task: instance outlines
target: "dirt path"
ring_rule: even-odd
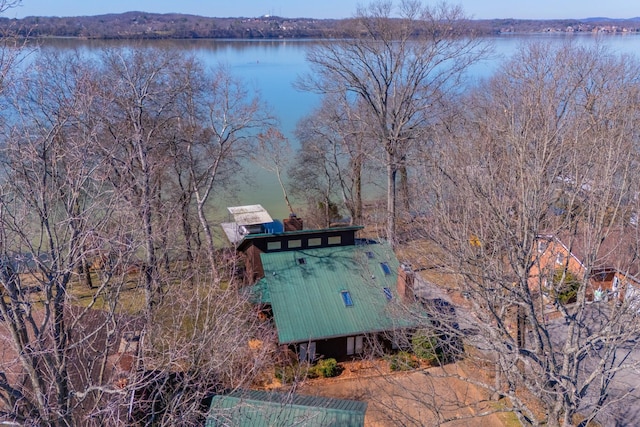
[[[511,414],[493,413],[500,403],[489,401],[487,392],[453,376],[467,377],[466,373],[460,364],[449,365],[445,368],[428,368],[409,372],[389,373],[385,361],[375,363],[363,362],[350,362],[341,376],[334,379],[320,379],[307,381],[298,391],[303,394],[367,401],[368,405],[365,421],[365,426],[424,426],[445,425],[451,427],[473,426],[482,427],[497,427],[518,425]]]

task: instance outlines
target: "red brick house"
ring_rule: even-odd
[[[605,237],[595,241],[589,241],[588,236],[578,233],[572,236],[540,235],[537,241],[530,283],[531,287],[549,288],[549,282],[557,272],[565,271],[573,275],[576,279],[581,280],[588,274],[589,284],[587,291],[588,300],[604,298],[613,298],[619,301],[632,298],[640,298],[640,235],[634,226],[625,228],[606,230]]]

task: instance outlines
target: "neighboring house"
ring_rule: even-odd
[[[584,266],[578,257],[574,255],[571,251],[558,237],[549,235],[544,236],[538,236],[534,258],[534,262],[531,268],[530,274],[529,285],[531,289],[538,291],[543,295],[547,295],[549,291],[553,286],[552,283],[558,273],[565,272],[572,274],[575,278],[583,278],[585,270]]]
[[[358,401],[300,395],[296,394],[291,395],[264,391],[245,391],[239,390],[225,395],[217,395],[213,397],[205,426],[209,427],[228,426],[246,427],[264,426],[275,427],[304,426],[315,427],[336,426],[363,427],[367,403]]]
[[[390,246],[384,243],[356,238],[355,233],[363,229],[360,225],[316,230],[297,230],[274,233],[246,234],[236,247],[245,257],[245,284],[251,285],[257,302],[265,315],[273,318],[277,330],[279,344],[289,346],[297,352],[301,360],[312,360],[318,357],[331,357],[342,359],[363,352],[368,343],[380,343],[396,348],[405,337],[405,332],[419,327],[420,319],[412,317],[413,297],[413,273],[410,268],[401,266]]]
[[[539,236],[537,244],[537,256],[532,271],[531,286],[544,286],[557,270],[566,270],[579,279],[583,278],[589,265],[589,286],[587,290],[587,299],[592,300],[607,296],[621,301],[625,299],[640,298],[640,252],[638,248],[639,237],[634,229],[622,229],[608,230],[604,239],[597,243],[597,252],[589,249],[594,246],[579,236],[570,239],[566,237],[562,240],[557,236]]]

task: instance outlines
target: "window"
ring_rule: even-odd
[[[340,244],[341,242],[341,236],[329,236],[328,239],[328,244],[331,245]]]
[[[353,306],[353,302],[349,291],[341,291],[341,295],[344,303],[346,307],[348,307]]]
[[[391,273],[391,269],[388,263],[387,262],[383,262],[381,263],[380,264],[382,269],[385,275],[390,275]]]
[[[281,243],[280,241],[277,241],[273,242],[268,242],[267,245],[267,250],[269,251],[273,250],[277,250],[281,249]]]
[[[288,243],[288,248],[300,248],[301,246],[301,240],[299,239],[295,240],[290,240]]]
[[[548,243],[547,241],[538,241],[538,252],[541,253],[542,253],[547,249]]]
[[[320,246],[322,243],[321,238],[309,238],[308,241],[308,246]]]
[[[347,337],[347,355],[359,354],[363,352],[364,347],[363,344],[363,340],[364,336],[360,335],[362,336],[351,337]]]
[[[299,349],[299,362],[313,362],[316,358],[316,342],[310,342],[308,343],[304,343],[300,344]]]
[[[383,288],[383,289],[385,296],[388,301],[392,300],[393,296],[390,288],[386,287]]]
[[[347,337],[347,355],[353,355],[355,352],[355,337]]]

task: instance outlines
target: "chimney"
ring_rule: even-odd
[[[131,373],[137,369],[139,364],[141,331],[131,331],[122,333],[117,352],[113,354],[109,355],[109,360],[113,367],[113,376],[115,385],[121,389],[125,388],[129,383],[129,377]]]
[[[139,331],[135,331],[133,332],[129,331],[123,333],[121,339],[119,345],[118,353],[126,353],[137,354],[138,350],[139,340],[140,342],[140,335],[141,335]]]
[[[414,273],[410,264],[401,263],[399,267],[397,281],[397,291],[400,297],[406,302],[412,301],[415,299],[414,288]]]
[[[289,218],[283,220],[284,230],[285,232],[290,231],[299,231],[303,230],[303,220],[295,215],[294,213],[291,213],[289,217]]]

